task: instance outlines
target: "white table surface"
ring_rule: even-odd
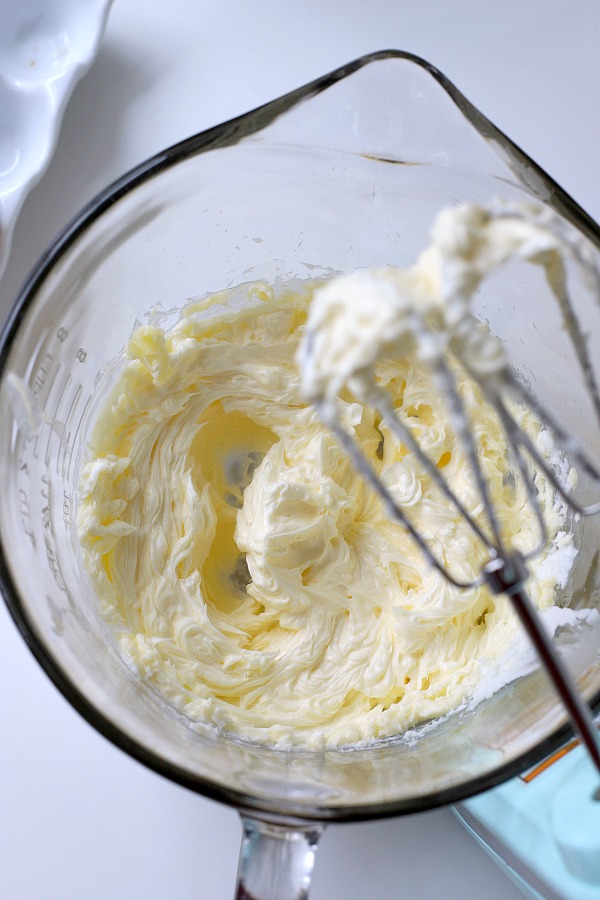
[[[51,166],[28,198],[17,225],[11,257],[0,287],[0,317],[4,315],[27,272],[52,237],[85,202],[118,175],[163,147],[269,100],[365,52],[391,47],[415,52],[437,65],[473,102],[547,170],[593,216],[600,219],[600,4],[595,0],[311,0],[291,4],[277,0],[115,0],[97,62],[74,91]],[[36,664],[0,603],[0,897],[4,900],[220,900],[232,897],[241,829],[236,812],[188,792],[145,769],[95,733],[69,706]],[[468,836],[447,809],[376,823],[330,827],[321,841],[312,900],[407,898],[418,900],[509,900],[521,895]]]

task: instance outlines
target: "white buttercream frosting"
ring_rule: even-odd
[[[481,660],[498,660],[513,641],[518,628],[507,598],[491,595],[485,586],[459,592],[428,566],[404,529],[390,518],[307,402],[295,358],[315,289],[336,292],[346,284],[338,279],[326,283],[250,284],[185,307],[177,324],[168,331],[146,325],[137,329],[128,344],[124,364],[99,415],[81,474],[78,525],[86,566],[124,658],[170,702],[191,718],[270,745],[337,746],[387,737],[450,711],[472,693],[481,676]],[[479,572],[483,550],[407,450],[368,407],[342,394],[339,413],[399,502],[412,507],[417,524],[454,571],[470,579]],[[474,516],[481,507],[460,446],[448,425],[443,398],[433,391],[426,365],[409,352],[394,360],[373,349],[356,325],[359,367],[374,366],[376,377],[406,414],[425,451],[441,466]],[[458,387],[475,415],[485,447],[484,469],[504,527],[525,553],[537,540],[534,517],[523,488],[507,479],[506,447],[500,426],[473,383],[463,376]],[[421,266],[416,272],[349,277],[365,326],[374,320],[392,330],[399,321],[398,282],[426,295],[427,272]],[[537,607],[546,608],[554,603],[557,569],[550,546],[531,566],[530,593]],[[551,487],[540,477],[537,484],[549,531],[569,553],[572,544]],[[536,441],[540,427],[528,410],[519,411],[520,423]]]

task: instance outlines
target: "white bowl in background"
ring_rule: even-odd
[[[94,61],[113,0],[0,0],[2,24],[0,31],[0,196],[0,276],[6,263],[16,220],[28,192],[39,179],[48,165],[56,144],[65,108],[77,82]]]

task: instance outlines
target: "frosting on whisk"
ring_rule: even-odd
[[[361,270],[327,281],[314,292],[306,334],[298,354],[305,394],[313,400],[331,401],[345,384],[358,385],[370,381],[372,368],[377,358],[414,354],[422,362],[432,362],[451,345],[479,376],[493,376],[506,367],[506,358],[502,344],[471,312],[471,298],[483,280],[497,268],[516,257],[542,266],[552,290],[558,298],[564,293],[564,254],[569,251],[565,239],[556,233],[551,213],[530,204],[507,205],[498,202],[487,206],[468,204],[442,209],[431,228],[431,243],[411,267],[404,269],[393,267]]]

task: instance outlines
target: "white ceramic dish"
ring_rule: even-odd
[[[112,0],[0,0],[2,26],[0,30],[0,193],[0,275],[3,270],[9,252],[14,225],[27,193],[43,174],[55,147],[65,108],[76,83],[93,62],[102,36]]]

